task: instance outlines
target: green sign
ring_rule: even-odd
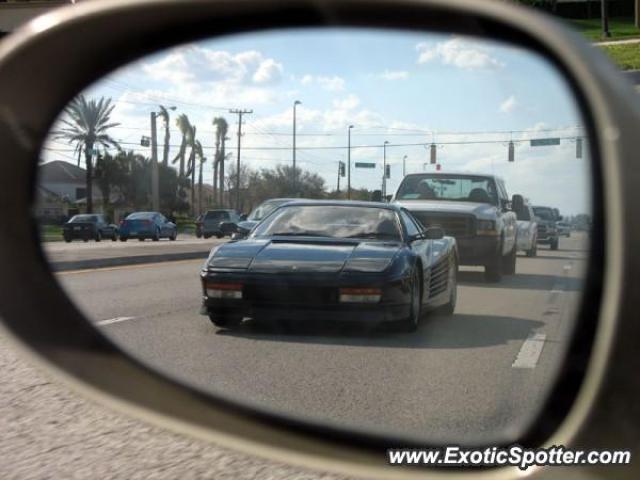
[[[375,163],[357,162],[355,164],[355,168],[375,168],[376,164]]]
[[[540,146],[547,146],[560,145],[560,138],[541,138],[539,139],[531,139],[530,141],[530,145],[531,147]]]

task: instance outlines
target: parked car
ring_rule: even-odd
[[[226,222],[221,225],[221,228],[225,234],[232,233],[232,239],[240,239],[246,237],[249,233],[260,221],[266,217],[278,207],[290,201],[300,200],[302,199],[288,198],[277,198],[275,199],[270,199],[263,202],[251,211],[246,219],[237,223],[231,222]]]
[[[157,212],[134,212],[127,216],[120,224],[120,241],[126,241],[130,238],[138,238],[138,240],[143,241],[148,238],[157,241],[161,238],[167,238],[173,241],[177,239],[177,228],[176,224],[170,221],[163,215]]]
[[[202,312],[218,327],[234,327],[247,315],[255,320],[322,321],[329,319],[347,322],[358,321],[372,323],[393,322],[410,331],[416,330],[422,310],[438,308],[449,314],[454,313],[457,297],[457,269],[458,259],[455,238],[445,236],[441,227],[424,228],[406,209],[399,206],[369,202],[325,201],[295,201],[281,206],[257,226],[246,239],[218,245],[213,248],[201,273],[203,300]]]
[[[557,222],[556,224],[558,232],[558,235],[562,237],[570,237],[571,235],[571,227],[568,223],[564,222]]]
[[[557,214],[553,208],[545,206],[534,206],[533,209],[534,213],[537,218],[538,228],[538,235],[537,242],[540,244],[549,245],[551,250],[557,250],[559,246],[559,236],[556,222],[563,217],[557,218]]]
[[[425,227],[436,226],[443,227],[445,234],[456,238],[461,265],[484,265],[486,280],[494,282],[500,281],[503,274],[514,274],[516,267],[516,249],[517,221],[514,211],[522,206],[523,196],[514,195],[510,200],[503,180],[493,175],[478,174],[420,173],[405,176],[392,200],[392,201],[408,209]]]
[[[517,247],[518,251],[524,251],[528,257],[535,257],[537,254],[537,224],[534,212],[529,202],[524,202],[522,208],[516,211],[518,231],[517,234]]]
[[[99,242],[103,238],[111,239],[112,241],[116,241],[118,237],[118,226],[108,223],[103,214],[80,214],[74,216],[62,226],[63,232],[63,237],[66,242],[70,242],[74,239],[81,239],[86,242],[91,239]]]
[[[227,221],[236,224],[242,221],[242,216],[237,211],[230,209],[217,209],[207,211],[202,217],[199,223],[196,224],[196,236],[207,238],[214,236],[221,238],[231,232],[224,232],[220,226]]]

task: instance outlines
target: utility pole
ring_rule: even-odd
[[[347,189],[347,197],[350,201],[351,197],[351,130],[354,126],[349,124],[348,129],[348,152],[347,180],[348,184]]]
[[[151,130],[151,177],[152,209],[158,212],[160,208],[159,203],[159,174],[157,154],[157,145],[156,122],[156,112],[150,112]]]
[[[610,37],[611,35],[609,31],[608,18],[608,4],[607,0],[601,0],[601,9],[602,29],[602,33],[603,37]]]
[[[249,110],[231,109],[228,113],[237,114],[238,116],[237,148],[236,183],[236,209],[239,213],[240,209],[240,169],[241,147],[241,134],[242,118],[244,114],[249,114],[253,113],[253,110]]]
[[[640,0],[635,0],[635,8],[634,12],[635,22],[634,21],[635,25],[636,28],[640,28]]]
[[[300,100],[295,100],[293,106],[293,137],[292,158],[293,162],[292,181],[292,193],[295,198],[296,194],[296,160],[296,106],[301,104]]]
[[[406,160],[408,156],[406,155],[404,155],[403,160],[403,178],[406,174]]]
[[[386,147],[389,142],[385,140],[383,144],[383,169],[382,190],[382,195],[384,199],[386,196]]]

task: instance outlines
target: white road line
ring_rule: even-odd
[[[530,369],[535,368],[541,355],[546,338],[546,334],[540,333],[535,333],[537,334],[530,335],[523,344],[515,360],[512,365],[512,368],[526,368]]]
[[[104,326],[108,325],[122,322],[134,319],[137,317],[128,317],[124,316],[126,317],[117,317],[109,319],[103,320],[97,322],[96,325],[100,326]]]

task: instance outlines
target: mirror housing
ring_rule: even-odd
[[[246,214],[241,214],[240,216],[240,220],[243,221],[247,220],[248,215]]]
[[[432,226],[425,229],[422,234],[422,238],[430,240],[437,240],[441,239],[445,236],[445,232],[443,228],[439,226]]]
[[[371,195],[371,201],[376,202],[382,202],[382,191],[380,190],[374,190]]]
[[[229,235],[238,232],[238,226],[236,223],[232,222],[228,221],[230,222],[223,222],[220,224],[220,228],[221,232],[225,235]]]
[[[524,199],[522,195],[518,194],[514,194],[512,197],[511,206],[512,210],[517,213],[521,212],[523,210],[524,206]]]

